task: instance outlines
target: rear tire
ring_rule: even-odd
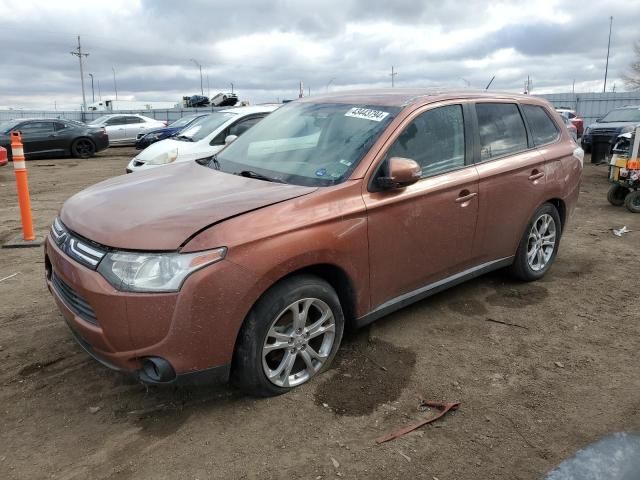
[[[613,184],[608,191],[607,195],[607,199],[611,205],[616,206],[621,206],[625,204],[625,197],[629,194],[630,190],[629,189],[618,184]]]
[[[311,275],[296,275],[279,282],[268,290],[256,303],[245,320],[238,337],[232,367],[231,382],[241,390],[251,395],[263,397],[279,395],[309,381],[329,367],[340,345],[344,329],[344,315],[336,292],[326,281]]]
[[[72,155],[77,158],[81,158],[85,159],[94,156],[96,151],[96,147],[93,141],[88,138],[80,138],[75,140],[72,144],[71,149]]]
[[[640,213],[640,190],[635,190],[627,194],[624,201],[625,206],[630,212],[635,213]]]
[[[513,263],[510,268],[510,273],[516,278],[522,281],[528,282],[537,280],[543,277],[552,265],[558,251],[562,227],[559,215],[555,206],[549,203],[545,203],[535,212],[527,226],[519,244]]]

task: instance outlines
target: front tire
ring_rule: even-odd
[[[627,194],[624,200],[625,207],[632,213],[640,213],[640,190],[635,190]]]
[[[517,279],[528,282],[537,280],[543,277],[552,265],[558,250],[562,227],[558,212],[555,206],[549,203],[545,203],[535,212],[526,228],[517,250],[514,261],[511,267],[511,272]]]
[[[344,329],[344,317],[338,296],[330,284],[318,277],[310,275],[296,275],[274,285],[259,299],[246,318],[239,335],[232,367],[232,382],[243,391],[249,394],[262,397],[279,395],[307,382],[327,369],[335,356],[341,342]]]
[[[79,138],[74,141],[71,147],[71,151],[73,156],[77,158],[81,158],[85,159],[94,156],[96,151],[96,147],[92,140],[88,138]]]
[[[614,206],[621,206],[625,204],[625,198],[629,192],[629,189],[618,184],[613,184],[609,189],[607,195],[607,199],[610,204]]]

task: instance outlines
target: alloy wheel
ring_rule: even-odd
[[[286,388],[293,387],[306,382],[321,370],[331,353],[335,338],[336,326],[334,315],[330,307],[322,300],[315,298],[306,298],[295,301],[288,306],[275,318],[268,330],[262,350],[262,363],[264,372],[268,380],[276,386]]]
[[[547,266],[551,259],[556,245],[556,225],[555,221],[551,215],[545,213],[538,217],[533,223],[529,233],[527,249],[527,261],[529,266],[532,270],[537,272],[542,270]]]

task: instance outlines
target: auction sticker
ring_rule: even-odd
[[[385,117],[389,115],[389,112],[387,112],[371,109],[358,107],[354,107],[345,113],[345,116],[350,117],[364,119],[378,122],[382,121]]]

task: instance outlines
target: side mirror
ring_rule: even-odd
[[[378,186],[384,189],[396,189],[405,187],[413,184],[420,180],[422,175],[422,170],[420,166],[415,160],[399,157],[393,157],[389,159],[388,172],[388,176],[384,177],[378,177],[377,182]]]
[[[225,139],[225,145],[227,145],[231,143],[237,139],[239,137],[236,135],[227,135]]]

